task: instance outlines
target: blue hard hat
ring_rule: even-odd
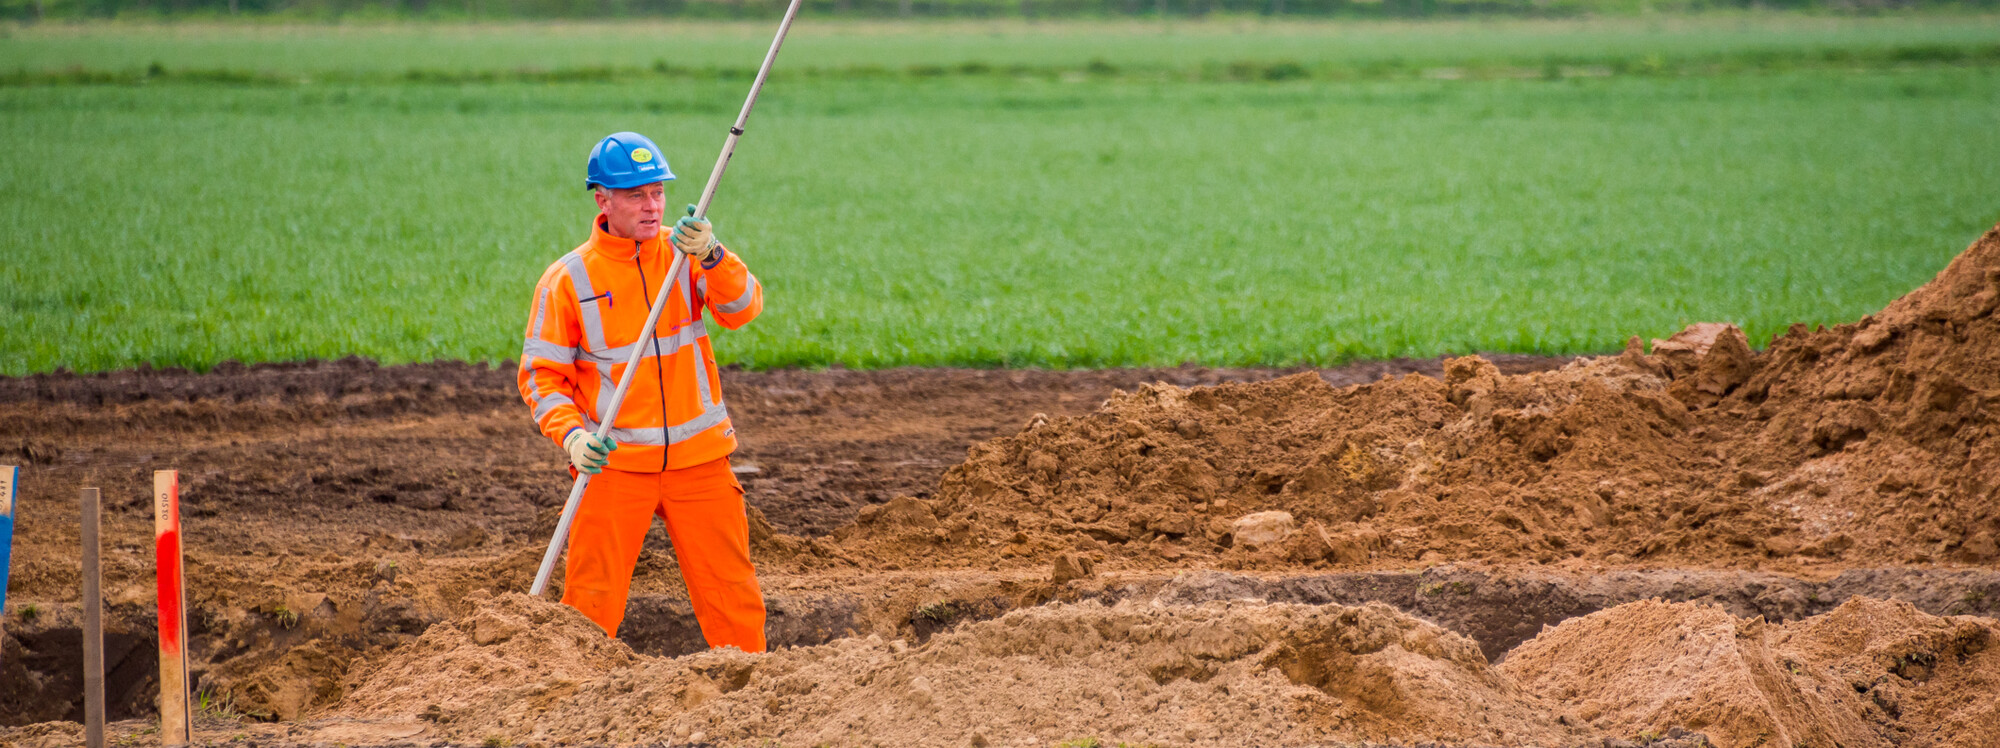
[[[604,138],[592,149],[587,164],[587,187],[601,186],[614,189],[624,189],[675,179],[660,149],[645,136],[632,132],[619,132]]]

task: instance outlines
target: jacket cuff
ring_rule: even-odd
[[[557,447],[566,449],[566,442],[571,433],[584,429],[581,425],[573,425],[568,428],[551,434],[551,436]]]

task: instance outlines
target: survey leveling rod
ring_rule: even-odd
[[[791,0],[779,28],[754,80],[744,104],[727,137],[696,207],[696,216],[704,218],[775,59],[803,0]],[[561,515],[530,591],[531,595],[540,596],[545,590],[555,564],[566,544],[567,533],[590,479],[590,474],[579,472]],[[595,435],[601,440],[611,431],[623,400],[634,378],[638,362],[646,349],[644,345],[634,345],[623,373],[605,411],[609,415],[598,426]],[[683,282],[682,273],[688,256],[676,250],[667,278],[669,282],[654,301],[641,333],[647,335],[653,334],[660,316],[672,293],[674,284]]]
[[[192,743],[190,728],[189,679],[186,650],[187,627],[185,609],[183,552],[179,487],[177,470],[155,471],[154,482],[159,641],[161,742],[163,746],[187,745]]]

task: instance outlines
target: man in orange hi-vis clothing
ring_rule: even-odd
[[[587,163],[587,182],[600,209],[588,241],[547,268],[533,293],[518,381],[539,429],[568,453],[573,470],[592,474],[569,532],[563,599],[615,636],[624,614],[633,569],[654,515],[665,521],[703,634],[711,647],[734,646],[751,653],[765,650],[765,608],[749,555],[747,518],[742,489],[727,460],[737,445],[703,318],[704,309],[725,328],[736,329],[754,319],[762,309],[762,287],[738,256],[716,241],[707,222],[689,216],[663,236],[664,182],[674,178],[658,148],[642,135],[622,131],[596,145]],[[645,346],[632,386],[616,415],[605,412],[634,345]],[[655,297],[670,294],[655,330],[642,330]],[[666,279],[676,250],[690,257],[680,278]],[[613,419],[608,438],[600,441],[593,433],[604,419]]]

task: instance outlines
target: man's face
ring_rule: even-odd
[[[606,216],[607,231],[615,236],[643,241],[651,240],[659,235],[664,209],[664,183],[655,183],[633,188],[619,189],[597,188],[595,198],[600,209]]]

